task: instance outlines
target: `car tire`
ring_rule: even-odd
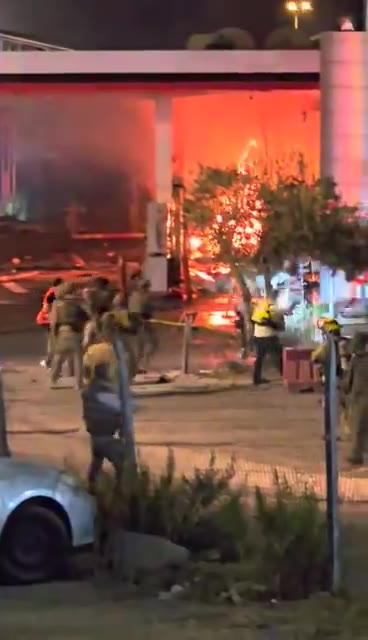
[[[3,533],[0,546],[0,574],[7,582],[19,584],[27,584],[45,581],[58,576],[66,566],[71,544],[68,528],[60,517],[48,508],[37,505],[26,505],[18,510],[10,519]]]

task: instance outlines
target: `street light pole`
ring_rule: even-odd
[[[313,11],[313,5],[312,0],[287,0],[285,4],[286,11],[293,14],[293,19],[294,29],[297,30],[299,29],[299,16],[309,13]]]

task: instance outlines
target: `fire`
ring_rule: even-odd
[[[244,217],[243,221],[236,221],[231,216],[234,204],[227,195],[219,197],[220,212],[216,213],[213,228],[217,233],[224,234],[224,237],[231,238],[232,245],[236,249],[242,251],[248,255],[252,255],[256,252],[262,230],[261,218],[263,209],[263,201],[258,197],[259,191],[259,185],[255,177],[245,186],[240,199],[236,201],[235,206],[240,212],[240,218]],[[252,157],[252,151],[257,150],[258,146],[256,139],[250,139],[238,162],[238,171],[240,175],[255,175],[256,158]],[[207,253],[215,253],[215,249],[207,235],[203,238],[197,235],[192,235],[189,240],[189,244],[192,254],[200,255]],[[242,210],[245,216],[241,215]]]
[[[193,251],[198,251],[200,248],[202,244],[202,239],[199,237],[194,235],[190,237],[189,242],[190,249]]]

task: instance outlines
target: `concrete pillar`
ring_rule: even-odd
[[[15,126],[10,112],[4,111],[0,113],[0,186],[1,200],[3,204],[13,198],[16,192],[16,170],[15,147]]]
[[[154,128],[155,143],[154,162],[155,192],[155,200],[149,204],[147,215],[147,255],[145,268],[147,276],[151,281],[153,291],[162,292],[167,290],[167,215],[172,195],[173,169],[172,165],[173,149],[173,127],[172,96],[164,94],[155,97]]]
[[[321,36],[321,175],[333,177],[343,198],[348,204],[357,205],[368,212],[368,33],[352,32],[331,32]]]

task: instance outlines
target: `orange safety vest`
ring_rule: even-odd
[[[47,302],[47,297],[48,299],[49,295],[55,292],[55,288],[54,287],[50,287],[46,292],[43,298],[42,306],[36,317],[36,324],[40,326],[45,326],[49,325],[49,306]]]

